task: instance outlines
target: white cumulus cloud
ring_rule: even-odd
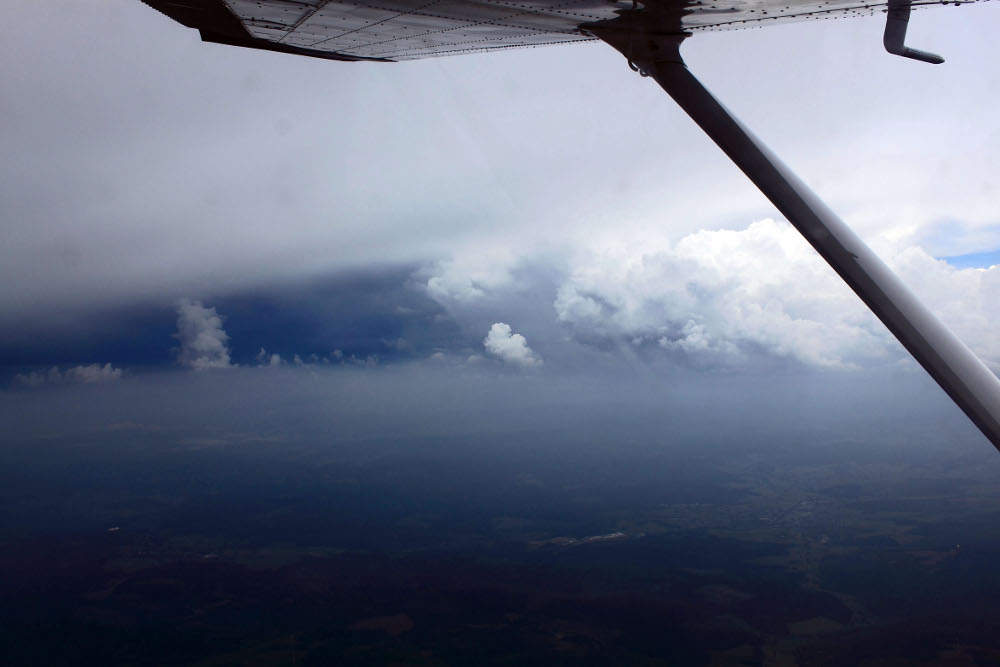
[[[911,246],[891,254],[891,265],[922,300],[994,371],[1000,371],[1000,311],[1000,264],[987,269],[975,268],[958,269],[944,261],[933,258],[920,248]]]
[[[490,329],[484,341],[484,346],[487,352],[505,362],[525,367],[541,366],[542,360],[527,344],[526,338],[522,334],[513,333],[511,327],[505,323],[494,323]]]
[[[818,366],[846,366],[899,359],[903,353],[890,334],[790,225],[764,219],[742,230],[698,231],[672,244],[664,242],[636,253],[632,248],[610,246],[578,255],[553,304],[558,318],[578,340],[590,343],[653,347],[709,364],[738,365],[764,352]],[[1000,362],[1000,343],[993,333],[1000,321],[1000,268],[959,270],[917,248],[878,247],[879,252],[930,307],[990,364]]]
[[[197,370],[232,367],[228,343],[229,338],[222,325],[222,319],[214,308],[205,307],[200,301],[182,300],[178,306],[177,332],[175,336],[181,343],[178,361],[181,365]]]
[[[454,258],[436,264],[426,284],[427,293],[438,302],[446,305],[451,303],[468,304],[481,298],[490,291],[509,286],[513,280],[511,270],[515,260],[514,253],[501,247],[460,254]]]

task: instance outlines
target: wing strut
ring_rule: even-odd
[[[835,270],[994,445],[1000,451],[1000,380],[912,294],[894,272],[786,166],[712,95],[687,68],[678,51],[685,34],[657,33],[636,21],[615,25],[612,21],[584,26],[586,30],[620,51],[639,72],[654,79],[748,177]]]

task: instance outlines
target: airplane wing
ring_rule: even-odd
[[[621,52],[633,70],[656,81],[733,161],[844,280],[983,433],[1000,451],[1000,380],[916,298],[892,270],[787,167],[699,82],[686,66],[680,53],[681,43],[694,32],[752,27],[774,22],[881,13],[887,18],[883,41],[887,52],[931,64],[942,64],[942,57],[904,45],[913,0],[868,3],[844,0],[142,0],[181,23],[199,30],[203,40],[337,60],[392,61],[599,39]]]
[[[621,12],[644,6],[646,2],[603,0],[359,0],[353,3],[345,0],[142,0],[147,4],[188,27],[198,29],[205,41],[339,60],[394,61],[594,40],[580,25],[614,19]],[[882,13],[887,3],[852,0],[691,0],[671,6],[679,28],[687,33],[756,27],[766,23],[812,19],[817,20]]]

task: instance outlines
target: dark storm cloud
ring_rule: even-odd
[[[174,304],[166,303],[131,303],[123,307],[93,309],[86,312],[60,313],[56,318],[37,321],[22,319],[8,326],[0,327],[0,367],[10,370],[98,362],[134,367],[166,365],[172,362],[171,347],[175,346],[176,312]]]
[[[262,348],[290,359],[296,354],[305,359],[311,355],[329,358],[335,350],[362,358],[373,356],[393,360],[428,354],[438,347],[451,348],[465,344],[461,332],[443,308],[426,296],[420,286],[410,279],[416,267],[403,266],[352,272],[323,279],[269,285],[219,296],[210,301],[226,319],[226,330],[232,341],[234,360],[244,364]]]
[[[464,332],[439,304],[427,297],[421,285],[413,277],[415,266],[396,266],[258,286],[221,293],[198,295],[198,301],[186,300],[188,314],[179,325],[177,303],[135,304],[66,318],[57,325],[27,322],[21,327],[7,327],[0,335],[0,363],[10,374],[44,370],[52,366],[99,362],[146,369],[178,363],[193,368],[256,364],[261,347],[291,362],[297,354],[302,360],[326,360],[331,363],[353,358],[397,361],[429,355],[438,349],[468,349],[479,347],[484,331]]]

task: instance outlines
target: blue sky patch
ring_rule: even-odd
[[[1000,248],[989,252],[973,253],[949,257],[938,257],[959,269],[976,268],[988,269],[992,266],[1000,264]]]

